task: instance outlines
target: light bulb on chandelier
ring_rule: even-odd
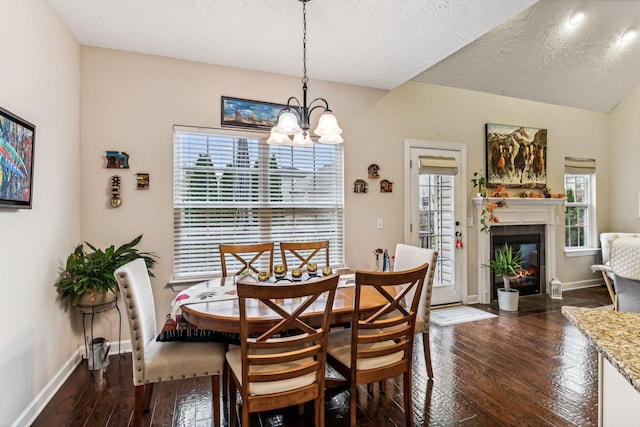
[[[336,118],[330,109],[327,101],[323,98],[316,98],[307,105],[307,97],[308,81],[306,65],[306,3],[311,0],[299,0],[303,5],[303,100],[302,104],[296,97],[289,97],[286,106],[279,112],[277,124],[271,130],[267,143],[271,145],[292,145],[298,147],[311,147],[314,143],[310,136],[310,117],[312,112],[319,108],[324,110],[313,133],[320,137],[318,142],[324,144],[338,144],[344,141],[340,135],[342,131],[337,122]],[[293,141],[288,136],[294,136]]]

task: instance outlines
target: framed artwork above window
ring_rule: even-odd
[[[254,129],[269,130],[277,123],[279,113],[286,105],[221,96],[221,126],[226,127],[230,127]]]

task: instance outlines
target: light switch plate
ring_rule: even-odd
[[[378,218],[377,221],[377,228],[378,230],[382,230],[384,227],[384,222],[383,218]]]

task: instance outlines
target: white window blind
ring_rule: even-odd
[[[257,134],[244,134],[240,131],[174,126],[174,279],[179,280],[221,275],[219,244],[244,244],[275,241],[274,262],[281,262],[278,242],[330,240],[331,267],[344,266],[343,219],[343,157],[342,146],[316,144],[312,147],[269,146]],[[232,264],[226,268],[232,269],[236,266]]]

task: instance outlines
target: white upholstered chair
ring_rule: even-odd
[[[615,290],[615,299],[614,306],[617,311],[634,312],[640,312],[640,239],[636,237],[621,237],[612,241],[610,259],[611,269],[613,273],[613,282]]]
[[[327,350],[327,362],[350,382],[350,426],[356,426],[356,406],[358,385],[381,382],[381,389],[384,390],[384,380],[402,374],[405,421],[407,427],[413,426],[412,399],[412,388],[413,342],[415,334],[416,314],[428,267],[426,263],[417,268],[403,271],[385,272],[370,272],[356,271],[355,301],[351,327],[342,330],[332,331],[329,335]],[[373,294],[386,301],[385,305],[374,313],[360,311],[360,298],[363,293]],[[404,299],[410,291],[414,296],[410,304],[405,307]]]
[[[593,272],[601,272],[605,284],[609,293],[611,300],[614,304],[614,310],[616,309],[615,296],[615,290],[612,283],[613,279],[613,273],[611,268],[610,259],[611,249],[613,241],[619,238],[640,238],[640,233],[624,232],[608,232],[606,233],[601,233],[600,236],[601,256],[602,260],[601,264],[592,265],[591,268]]]
[[[430,315],[431,297],[434,275],[436,267],[438,254],[436,250],[429,249],[403,244],[397,244],[395,251],[395,255],[394,270],[398,271],[412,269],[420,266],[427,262],[429,266],[426,275],[426,279],[422,291],[422,295],[419,301],[416,322],[415,334],[422,333],[425,363],[427,370],[428,377],[433,379],[433,373],[430,350]],[[413,292],[405,298],[405,303],[408,305],[413,297]]]
[[[141,426],[143,410],[149,409],[154,383],[196,377],[211,376],[212,380],[214,421],[216,426],[220,426],[220,376],[224,363],[224,345],[219,343],[199,342],[157,342],[156,318],[153,294],[147,268],[143,259],[139,258],[117,269],[114,273],[125,305],[130,327],[132,352],[134,393],[134,410],[132,426],[137,427]]]

